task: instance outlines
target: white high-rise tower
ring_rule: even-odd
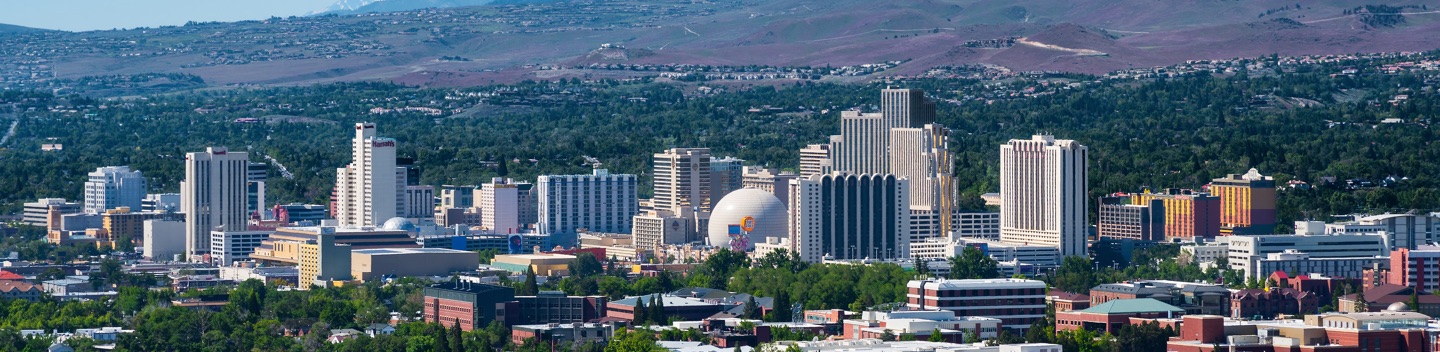
[[[87,213],[101,214],[108,210],[124,206],[138,212],[141,208],[141,201],[146,197],[146,183],[145,179],[140,171],[133,171],[127,166],[109,166],[99,168],[88,174],[88,179],[84,186],[84,206],[83,210]]]
[[[247,183],[248,154],[244,152],[228,152],[224,147],[211,147],[205,152],[186,153],[186,178],[181,184],[181,210],[186,216],[186,255],[192,258],[209,252],[211,231],[244,231],[247,227]]]
[[[341,226],[377,226],[389,219],[400,215],[399,210],[404,209],[405,168],[396,166],[396,154],[397,142],[392,138],[377,137],[375,123],[356,123],[355,128],[355,137],[352,141],[353,161],[345,167],[337,169],[335,214]]]
[[[1057,140],[1048,135],[1036,135],[1028,140],[1014,139],[1001,146],[1000,194],[1001,198],[1001,241],[1016,244],[1038,244],[1059,247],[1062,256],[1086,255],[1086,241],[1088,233],[1087,206],[1088,176],[1087,148],[1072,140]]]

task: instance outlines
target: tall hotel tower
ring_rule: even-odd
[[[393,217],[399,216],[400,209],[404,209],[405,168],[396,166],[396,152],[397,142],[392,138],[376,137],[376,129],[374,123],[356,123],[355,128],[355,137],[352,141],[353,161],[345,167],[337,169],[335,213],[340,225],[345,226],[376,226]]]
[[[211,147],[205,152],[186,153],[185,166],[186,178],[181,184],[181,211],[185,213],[186,253],[189,258],[210,252],[210,231],[244,231],[248,226],[247,197],[247,184],[248,155],[244,152],[228,152],[224,147]]]
[[[858,174],[890,174],[890,164],[891,128],[920,128],[935,121],[936,111],[935,104],[924,97],[924,91],[917,89],[883,89],[882,94],[881,113],[861,113],[857,111],[842,111],[841,134],[838,138],[832,137],[830,151],[831,162],[833,170]]]
[[[1001,242],[1017,244],[1038,244],[1058,247],[1062,256],[1086,255],[1087,221],[1087,148],[1072,140],[1057,140],[1048,135],[1036,135],[1028,140],[1014,139],[1001,146],[1000,194],[1001,198],[1000,227]]]

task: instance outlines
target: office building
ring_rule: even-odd
[[[139,245],[143,244],[144,234],[144,222],[148,220],[160,219],[169,220],[182,220],[184,215],[176,213],[142,213],[131,212],[129,207],[121,207],[105,211],[102,217],[102,225],[108,241],[111,248],[118,248],[118,242],[128,241],[132,244]]]
[[[493,178],[491,183],[483,184],[477,192],[475,199],[480,210],[482,227],[496,233],[520,233],[523,225],[520,221],[521,195],[520,182],[506,178]]]
[[[811,262],[818,262],[825,258],[844,259],[885,258],[883,259],[909,258],[909,206],[908,181],[892,175],[859,175],[837,173],[795,180],[791,186],[789,219],[790,240],[802,259]]]
[[[136,210],[141,209],[141,201],[146,197],[146,180],[140,171],[133,171],[127,166],[108,166],[99,168],[88,174],[88,179],[84,186],[84,212],[98,214],[121,206]]]
[[[1440,241],[1440,217],[1433,214],[1388,214],[1358,216],[1352,221],[1324,225],[1326,233],[1343,233],[1348,234],[1371,233],[1384,233],[1388,238],[1389,249],[1393,251],[1402,248],[1416,249],[1420,246]]]
[[[516,296],[513,301],[507,302],[497,305],[496,319],[506,326],[534,324],[563,324],[587,322],[604,317],[608,300],[603,296],[569,296],[560,291],[542,291],[534,296]]]
[[[509,287],[482,284],[456,280],[428,285],[423,290],[424,301],[423,316],[426,323],[438,323],[448,328],[458,324],[463,332],[487,326],[496,318],[497,305],[514,300],[514,289]]]
[[[24,207],[22,223],[32,226],[45,227],[49,226],[49,216],[52,209],[56,211],[60,214],[72,214],[82,212],[84,206],[80,203],[70,202],[63,198],[43,198],[33,202],[24,203]]]
[[[1432,245],[1422,245],[1415,249],[1401,248],[1391,251],[1389,258],[1389,271],[1383,278],[1384,283],[1395,285],[1414,287],[1426,292],[1440,292],[1440,246]]]
[[[579,228],[596,232],[617,233],[629,233],[632,229],[632,219],[639,213],[638,202],[638,178],[631,174],[610,174],[606,169],[596,169],[589,175],[543,175],[538,177],[536,184],[537,188],[538,214],[537,232],[555,237],[555,243],[569,247],[573,245]]]
[[[402,216],[408,218],[420,219],[431,218],[435,217],[435,195],[433,186],[405,186],[405,206]]]
[[[261,162],[252,162],[247,165],[247,180],[246,184],[247,196],[247,212],[253,214],[262,214],[266,207],[265,185],[267,180],[268,164]]]
[[[222,147],[210,147],[204,152],[194,152],[186,154],[186,178],[181,184],[181,210],[186,216],[186,240],[187,256],[193,259],[210,251],[210,231],[246,231],[248,226],[247,197],[246,188],[248,165],[248,154],[244,152],[230,152]]]
[[[178,193],[163,193],[159,194],[148,194],[141,202],[140,212],[165,212],[178,213],[180,210],[181,195]]]
[[[156,261],[169,261],[174,260],[176,256],[186,254],[186,234],[187,228],[184,221],[155,219],[143,221],[143,230],[144,238],[142,246],[143,250],[143,256],[148,259]]]
[[[402,218],[395,221],[387,221],[387,226],[382,228],[366,227],[304,226],[276,228],[269,238],[263,240],[250,257],[259,261],[277,263],[298,264],[301,259],[301,244],[316,242],[324,233],[332,234],[334,243],[350,246],[355,249],[396,248],[419,248],[420,246],[407,228],[414,228]]]
[[[837,137],[832,137],[830,158],[832,162],[833,171],[847,172],[857,174],[888,174],[893,173],[890,169],[891,128],[920,128],[935,121],[935,104],[924,97],[924,91],[917,89],[884,89],[881,93],[881,113],[862,113],[858,111],[842,111],[841,134]]]
[[[812,144],[800,149],[800,169],[799,178],[807,178],[811,176],[828,174],[833,170],[832,162],[830,158],[830,148],[831,144]],[[837,136],[831,138],[834,139],[839,137]]]
[[[328,228],[314,239],[298,244],[299,254],[299,285],[300,289],[306,289],[311,285],[326,287],[332,286],[331,282],[351,280],[351,245],[336,243],[337,235],[333,233],[333,228]]]
[[[590,343],[606,344],[612,338],[617,326],[613,323],[595,323],[575,322],[567,324],[542,324],[516,325],[511,328],[511,342],[517,345],[522,345],[528,343],[536,343],[552,345],[578,345]]]
[[[495,250],[501,253],[509,253],[510,236],[519,236],[521,240],[520,252],[515,254],[532,253],[537,248],[545,248],[546,244],[551,242],[548,235],[544,234],[527,233],[514,235],[478,233],[477,234],[459,235],[447,234],[432,236],[417,237],[414,241],[423,248],[445,248],[466,251]]]
[[[1362,271],[1382,261],[1389,254],[1383,235],[1351,234],[1296,234],[1285,235],[1230,236],[1228,247],[1228,262],[1232,270],[1244,270],[1246,277],[1265,277],[1276,270],[1297,273],[1315,273],[1340,277],[1361,277]],[[1323,229],[1323,224],[1316,222],[1307,226],[1298,226],[1301,222],[1297,222],[1297,228]]]
[[[337,178],[335,190],[335,215],[341,226],[376,226],[389,219],[400,215],[405,205],[404,193],[406,169],[396,165],[396,154],[397,142],[390,138],[378,137],[375,124],[371,123],[356,123],[355,128],[355,136],[352,140],[352,162],[345,167],[337,169]]]
[[[474,197],[477,187],[473,186],[442,185],[440,192],[440,208],[471,208],[475,206]]]
[[[901,335],[914,336],[914,341],[933,341],[937,339],[947,342],[960,343],[965,342],[965,335],[972,333],[982,339],[992,339],[998,336],[1002,320],[982,317],[956,316],[952,311],[938,310],[922,310],[920,311],[864,311],[858,319],[846,319],[842,321],[844,336],[846,340],[869,339],[881,339],[887,332],[891,335],[897,336]],[[938,338],[931,335],[937,331],[942,335]]]
[[[710,182],[711,195],[710,196],[712,206],[728,194],[743,187],[744,175],[744,168],[743,164],[744,160],[732,157],[725,157],[723,158],[712,158],[710,165],[711,169]]]
[[[1220,198],[1220,220],[1223,232],[1227,234],[1273,234],[1276,222],[1276,189],[1273,177],[1262,175],[1253,168],[1243,175],[1230,174],[1225,177],[1213,180],[1209,189],[1210,193]]]
[[[250,255],[261,245],[263,241],[268,239],[272,231],[211,231],[210,255],[211,262],[222,266],[226,266],[238,262],[250,261]]]
[[[619,319],[630,321],[634,319],[636,307],[642,303],[646,307],[654,307],[656,302],[663,305],[663,316],[678,321],[695,321],[702,320],[720,312],[725,311],[732,307],[720,302],[670,294],[650,294],[639,296],[629,297],[611,302],[606,304],[606,318]]]
[[[744,171],[742,188],[750,188],[759,189],[773,194],[784,203],[787,199],[789,193],[788,189],[790,181],[800,177],[794,173],[782,171],[777,173],[777,171],[761,167],[746,166]]]
[[[1001,191],[1001,241],[1022,244],[1041,244],[1059,247],[1063,256],[1086,255],[1086,242],[1088,235],[1088,173],[1087,148],[1072,140],[1058,140],[1048,135],[1036,135],[1028,140],[1013,139],[1001,147],[1000,187]]]
[[[986,317],[1000,319],[1004,329],[1025,330],[1036,321],[1045,318],[1047,285],[1042,281],[1021,279],[969,279],[965,280],[912,280],[907,283],[907,308],[918,310],[930,310],[934,309],[952,311],[957,316]]]
[[[1130,282],[1101,284],[1094,287],[1088,293],[1091,308],[1116,300],[1141,299],[1155,299],[1167,304],[1179,307],[1184,314],[1203,314],[1228,315],[1231,307],[1229,300],[1231,292],[1223,286],[1197,283],[1157,280],[1145,280]]]
[[[1429,327],[1428,316],[1412,311],[1402,304],[1394,309],[1379,312],[1308,314],[1302,320],[1230,321],[1221,316],[1209,315],[1188,315],[1181,318],[1179,337],[1171,337],[1163,350],[1178,352],[1249,351],[1432,351],[1434,329]]]
[[[317,223],[327,218],[328,211],[324,205],[316,204],[309,204],[291,203],[289,204],[278,204],[274,206],[272,211],[276,219],[281,220],[288,224],[293,224],[306,222]]]
[[[948,147],[949,129],[937,124],[928,124],[918,128],[891,128],[890,145],[888,153],[890,159],[889,172],[909,180],[911,207],[946,213],[953,212],[954,191],[951,179],[953,164]]]
[[[1185,310],[1152,298],[1140,298],[1136,299],[1118,299],[1081,310],[1056,312],[1056,331],[1073,331],[1082,329],[1100,333],[1117,334],[1122,326],[1130,325],[1134,319],[1171,319],[1185,315]]]
[[[1100,203],[1098,208],[1097,231],[1098,237],[1102,239],[1131,239],[1141,241],[1163,241],[1165,232],[1165,209],[1163,201],[1157,199],[1139,204],[1133,204],[1130,196],[1121,194],[1100,198]]]
[[[680,213],[680,209],[694,209],[698,212],[708,211],[712,203],[712,172],[710,150],[706,148],[673,148],[654,155],[653,176],[654,196],[652,200],[652,209]]]
[[[997,212],[957,212],[952,223],[952,236],[959,238],[965,238],[982,239],[998,241],[1000,229],[1000,214]]]
[[[351,254],[351,277],[364,282],[386,278],[446,276],[456,272],[475,271],[479,265],[479,258],[475,252],[440,248],[377,248],[375,249],[352,249]]]

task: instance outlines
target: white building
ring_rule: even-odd
[[[520,211],[520,196],[519,183],[507,178],[493,178],[491,183],[483,184],[478,190],[475,198],[481,213],[482,227],[497,233],[505,234],[521,232]]]
[[[405,186],[405,204],[403,217],[415,219],[433,218],[435,209],[435,194],[433,186]]]
[[[954,312],[945,310],[916,310],[914,311],[866,311],[861,313],[860,319],[848,319],[843,321],[845,336],[843,338],[852,340],[878,337],[888,331],[893,335],[911,334],[917,336],[916,340],[925,340],[937,329],[942,335],[966,334],[973,332],[982,339],[997,338],[1002,320],[993,318],[966,316],[956,316]]]
[[[1388,238],[1389,251],[1401,248],[1415,249],[1419,246],[1435,242],[1440,239],[1440,217],[1433,214],[1384,214],[1358,217],[1353,221],[1330,224],[1325,224],[1325,233],[1359,234],[1364,233],[1384,233]]]
[[[662,153],[654,154],[653,160],[654,180],[654,196],[651,201],[653,209],[674,212],[679,212],[679,208],[697,209],[702,212],[707,211],[712,203],[711,179],[712,175],[710,150],[706,148],[671,148]]]
[[[830,173],[833,169],[832,162],[830,158],[830,144],[812,144],[800,149],[800,170],[799,178],[806,178],[816,175],[822,175]],[[839,137],[837,136],[831,138],[834,139]]]
[[[952,311],[957,316],[977,316],[1002,319],[1004,328],[1023,330],[1028,328],[1034,321],[1045,318],[1046,303],[1045,298],[1047,286],[1042,280],[1008,279],[927,280],[912,280],[907,283],[907,308],[921,310],[938,309]]]
[[[52,207],[59,211],[62,214],[70,214],[82,212],[83,204],[75,202],[70,202],[63,198],[43,198],[33,202],[24,203],[23,219],[22,223],[33,226],[46,227],[49,222],[49,214]]]
[[[743,164],[744,160],[732,157],[725,157],[723,158],[712,158],[710,163],[711,171],[710,181],[711,199],[710,206],[711,208],[729,193],[742,188],[744,183],[744,168]]]
[[[953,186],[949,180],[953,166],[948,148],[949,129],[937,124],[927,124],[920,128],[897,128],[891,129],[889,153],[890,157],[889,171],[897,176],[910,180],[911,207],[935,211],[941,210],[947,201],[953,207]]]
[[[133,209],[142,209],[141,202],[146,197],[146,180],[140,171],[133,171],[127,166],[108,166],[99,168],[88,174],[88,179],[84,186],[84,205],[83,210],[88,213],[103,213],[107,210],[124,206]]]
[[[377,226],[389,219],[400,215],[405,206],[404,190],[406,183],[406,168],[396,166],[396,154],[397,142],[390,138],[378,137],[374,123],[356,123],[355,128],[355,136],[352,140],[352,162],[345,167],[337,169],[335,213],[340,224],[346,226]]]
[[[759,189],[773,194],[784,203],[787,199],[790,180],[800,177],[792,172],[780,172],[762,167],[750,166],[744,167],[743,182],[743,188],[750,188]]]
[[[205,152],[186,153],[186,178],[181,184],[181,210],[186,216],[186,230],[185,245],[187,256],[192,258],[210,251],[210,231],[242,231],[247,228],[248,222],[246,185],[247,181],[248,154],[244,152],[230,152],[222,147],[211,147]]]
[[[1251,260],[1253,270],[1261,277],[1266,277],[1275,272],[1280,271],[1292,274],[1307,273],[1318,273],[1326,276],[1345,277],[1363,277],[1364,270],[1374,268],[1376,264],[1386,263],[1388,258],[1375,256],[1367,257],[1333,257],[1317,258],[1308,253],[1291,249],[1276,253],[1268,253],[1264,257]],[[1250,271],[1246,271],[1248,277]]]
[[[161,211],[170,212],[178,212],[180,208],[181,196],[179,193],[161,193],[159,194],[147,194],[141,204],[141,212],[157,212]]]
[[[943,238],[934,238],[910,244],[912,258],[944,259],[960,255],[966,247],[976,247],[990,257],[999,262],[1012,262],[1031,265],[1037,267],[1058,267],[1061,259],[1058,248],[1044,245],[1018,245],[989,240],[969,238],[956,238],[952,240],[947,240]]]
[[[801,258],[810,262],[819,262],[825,258],[836,259],[890,259],[909,258],[910,230],[908,180],[891,175],[860,175],[833,173],[833,174],[794,180],[791,185],[789,220],[790,238]]]
[[[891,130],[897,128],[918,128],[935,121],[935,103],[924,98],[924,91],[917,89],[884,89],[881,93],[881,113],[862,113],[858,111],[843,111],[841,115],[841,134],[831,138],[830,155],[834,171],[847,172],[857,174],[891,174]]]
[[[1348,274],[1355,268],[1349,266],[1341,267],[1326,267],[1315,270],[1299,270],[1303,268],[1284,268],[1280,262],[1297,263],[1308,261],[1345,260],[1334,263],[1351,263],[1387,257],[1389,253],[1384,236],[1373,234],[1350,235],[1346,234],[1318,235],[1306,234],[1295,235],[1274,235],[1230,236],[1229,240],[1227,260],[1231,269],[1244,271],[1247,277],[1266,277],[1277,266],[1286,271],[1297,270],[1296,272],[1324,274],[1328,276],[1347,277],[1359,277],[1359,273]],[[1268,255],[1277,253],[1286,253],[1286,255],[1273,259]],[[1306,258],[1300,258],[1297,253],[1306,253]],[[1273,264],[1261,265],[1262,260]]]
[[[273,231],[212,231],[210,247],[211,261],[222,266],[227,266],[237,262],[250,261],[250,256],[257,247],[261,246],[261,242],[269,238]]]
[[[584,228],[595,232],[628,234],[632,229],[632,218],[639,213],[638,198],[638,177],[632,174],[610,174],[606,169],[596,169],[589,175],[540,175],[536,182],[538,206],[538,232],[552,235],[553,240],[560,244],[568,243],[563,238],[576,238],[577,229]]]
[[[1087,218],[1088,200],[1087,148],[1072,140],[1058,140],[1048,135],[1036,135],[1028,140],[1013,139],[1001,147],[1000,185],[1001,189],[1001,241],[1018,244],[1040,244],[1059,247],[1062,256],[1087,255],[1088,222]]]
[[[145,220],[144,224],[143,256],[154,261],[172,261],[176,255],[183,255],[187,253],[186,240],[186,223],[182,221],[162,220]]]

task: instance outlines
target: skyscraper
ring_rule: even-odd
[[[252,213],[257,212],[264,212],[266,203],[265,188],[267,178],[268,164],[261,162],[248,163],[247,170],[247,211]]]
[[[711,178],[712,174],[710,149],[706,148],[673,148],[654,155],[654,186],[653,209],[679,213],[678,208],[692,208],[705,210],[710,207],[712,200]]]
[[[520,196],[519,183],[507,178],[493,178],[491,183],[482,184],[478,189],[475,197],[477,205],[480,209],[482,226],[497,233],[519,233],[522,225],[520,221]]]
[[[211,147],[205,152],[186,153],[186,178],[181,184],[181,210],[186,215],[186,254],[190,257],[207,253],[210,248],[210,231],[242,231],[247,229],[247,194],[246,190],[248,161],[248,154],[244,152],[228,152],[224,147]]]
[[[827,174],[832,170],[832,162],[830,158],[830,150],[831,144],[811,144],[799,150],[800,158],[799,178],[807,178],[811,176]],[[839,136],[832,136],[831,139],[837,139]],[[781,194],[780,198],[785,198]]]
[[[869,258],[882,259],[909,258],[909,246],[908,181],[892,175],[859,175],[838,173],[793,180],[790,188],[789,215],[790,242],[803,260],[817,263],[827,256],[837,259],[858,259]]]
[[[910,206],[936,210],[953,198],[949,195],[954,191],[945,189],[948,185],[948,178],[951,174],[952,166],[948,149],[948,136],[950,131],[942,125],[928,124],[920,128],[896,128],[891,130],[890,161],[889,172],[897,176],[908,179],[910,184]]]
[[[1087,148],[1072,140],[1057,140],[1048,135],[1036,135],[1028,140],[1013,139],[1001,146],[1000,194],[1001,198],[1001,241],[1016,244],[1038,244],[1059,247],[1062,256],[1086,255],[1086,242],[1088,231],[1087,208],[1088,173]]]
[[[884,89],[881,93],[881,113],[863,113],[856,111],[842,111],[841,135],[831,138],[830,157],[834,171],[847,172],[857,174],[882,174],[891,173],[890,166],[891,128],[919,128],[934,122],[936,114],[935,104],[924,97],[924,91],[917,89]]]
[[[398,216],[405,205],[404,191],[406,169],[396,166],[396,140],[389,138],[377,137],[375,123],[356,123],[355,128],[355,137],[352,141],[353,161],[345,167],[337,169],[335,212],[341,226],[378,226],[390,218]]]
[[[715,204],[719,202],[726,195],[743,187],[743,164],[744,160],[732,157],[726,157],[724,158],[712,159],[710,163],[711,169],[710,183],[711,193],[710,201],[707,207],[713,209]]]
[[[632,217],[638,214],[637,177],[631,174],[610,174],[606,169],[596,169],[589,175],[539,175],[537,182],[539,211],[537,232],[550,235],[552,241],[568,247],[574,245],[572,239],[576,238],[576,229],[585,228],[593,232],[612,233],[629,233],[632,229]]]
[[[109,166],[99,168],[88,174],[88,179],[84,186],[84,212],[88,213],[101,214],[106,210],[124,206],[136,210],[141,209],[141,201],[146,197],[146,180],[140,171],[133,171],[127,166]]]

